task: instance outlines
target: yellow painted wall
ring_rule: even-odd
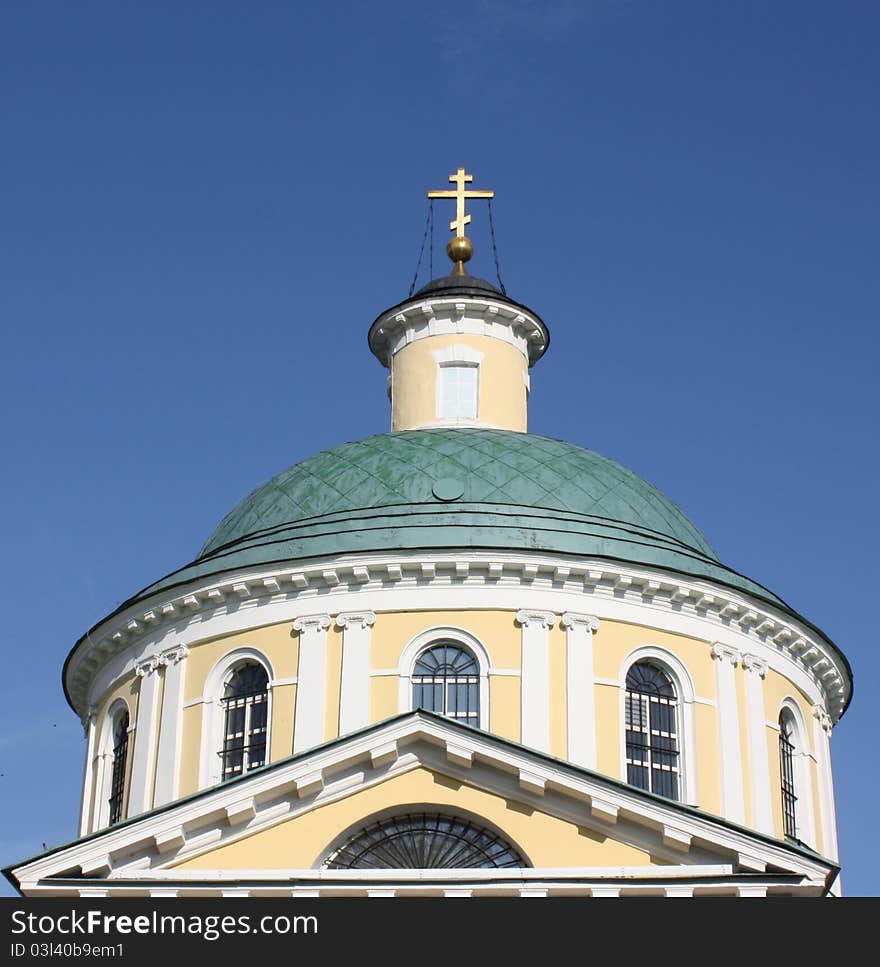
[[[325,740],[331,740],[339,736],[341,685],[343,631],[333,623],[327,631],[326,646],[326,700],[325,723]]]
[[[567,709],[570,698],[567,693],[567,644],[565,631],[558,622],[549,632],[549,649],[550,667],[549,672],[550,694],[550,754],[562,759],[567,757]]]
[[[525,379],[528,369],[524,355],[513,346],[494,337],[465,334],[448,334],[419,339],[398,351],[392,358],[392,430],[405,430],[437,424],[437,361],[433,355],[435,351],[457,345],[463,345],[481,352],[477,419],[466,424],[525,432],[527,428],[527,397]]]
[[[314,868],[320,864],[327,849],[338,846],[340,838],[377,814],[392,809],[396,812],[416,811],[437,806],[461,813],[469,813],[495,827],[537,867],[571,867],[595,865],[647,865],[655,863],[645,851],[490,793],[419,767],[262,831],[179,864],[180,869],[253,869]]]

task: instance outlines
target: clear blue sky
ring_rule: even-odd
[[[18,3],[0,10],[0,295],[4,510],[0,865],[74,836],[84,747],[80,725],[61,695],[60,666],[78,636],[130,594],[192,558],[220,518],[250,490],[287,466],[322,449],[388,429],[384,372],[366,348],[372,318],[407,295],[425,222],[426,194],[461,163],[496,192],[495,214],[502,273],[510,295],[539,311],[552,330],[552,347],[533,373],[530,429],[598,450],[637,471],[680,503],[728,564],[765,584],[826,631],[848,655],[855,672],[855,698],[832,740],[845,891],[877,894],[877,761],[878,454],[877,443],[880,7],[873,2],[480,1],[456,7],[402,3]],[[475,224],[474,274],[494,277],[483,224]],[[446,264],[439,224],[434,267]]]

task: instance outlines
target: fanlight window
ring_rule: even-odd
[[[268,692],[268,674],[261,664],[250,662],[238,667],[227,682],[222,700],[224,711],[224,738],[221,752],[223,781],[266,764],[266,753]]]
[[[779,717],[779,744],[782,809],[783,816],[784,834],[787,838],[797,839],[797,801],[795,771],[795,756],[797,749],[796,732],[792,714],[784,710]]]
[[[416,661],[411,680],[413,688],[413,707],[434,711],[472,726],[479,726],[479,700],[480,682],[478,665],[473,655],[455,642],[442,642],[433,645],[423,652]]]
[[[638,662],[630,668],[626,678],[625,711],[627,783],[675,800],[679,799],[679,754],[677,720],[678,701],[671,679],[659,668],[647,662]]]
[[[112,825],[122,820],[128,747],[129,721],[129,714],[127,708],[117,714],[113,722],[113,732],[112,765],[109,804],[109,824]]]
[[[498,868],[524,867],[529,866],[516,849],[497,834],[464,819],[437,814],[419,813],[388,818],[365,827],[358,832],[343,846],[334,852],[324,865],[328,869],[411,869]]]

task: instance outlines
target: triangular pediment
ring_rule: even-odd
[[[245,883],[251,892],[347,890],[394,881],[396,891],[429,881],[439,888],[477,879],[482,890],[536,882],[553,891],[583,889],[595,892],[595,883],[621,882],[633,889],[656,883],[725,884],[754,880],[822,892],[837,867],[809,851],[754,833],[696,809],[669,801],[434,714],[418,711],[396,717],[52,851],[7,871],[27,894],[83,890],[84,886],[128,894],[163,889],[186,893]],[[399,812],[456,814],[496,832],[526,858],[526,870],[422,870],[336,871],[322,868],[328,855],[354,832],[380,817]]]

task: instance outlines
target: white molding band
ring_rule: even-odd
[[[138,603],[107,619],[71,654],[65,680],[73,705],[81,715],[142,658],[178,642],[192,645],[209,637],[249,630],[256,625],[286,622],[314,611],[318,603],[330,613],[352,610],[388,610],[393,597],[394,610],[484,609],[488,605],[503,611],[531,607],[592,612],[604,620],[619,620],[729,645],[758,655],[815,703],[821,703],[836,722],[850,693],[851,681],[843,659],[803,622],[743,593],[698,579],[673,578],[661,570],[585,558],[577,562],[544,553],[501,552],[446,555],[415,552],[333,556],[304,565],[272,565],[202,579]]]
[[[814,745],[816,750],[818,772],[823,854],[836,861],[839,857],[837,836],[830,743],[832,723],[823,706],[817,705],[813,706],[814,725]]]
[[[330,624],[330,615],[323,613],[299,617],[293,623],[293,630],[299,632],[299,662],[293,743],[293,752],[296,753],[323,743],[325,737],[327,656],[326,651],[326,632]]]
[[[747,721],[752,799],[752,827],[768,835],[774,835],[771,793],[770,772],[763,685],[767,672],[767,663],[751,654],[743,654],[742,659],[745,674]]]
[[[567,696],[567,756],[570,762],[595,770],[597,764],[593,642],[593,634],[599,628],[599,619],[593,615],[565,612],[562,616],[562,623],[566,630]]]
[[[336,619],[337,625],[343,629],[342,662],[340,698],[340,734],[344,735],[366,726],[370,721],[370,668],[371,628],[377,618],[372,611],[340,613]]]
[[[161,660],[165,667],[165,676],[159,732],[159,743],[153,803],[154,808],[178,798],[182,735],[183,701],[186,661],[189,650],[184,644],[162,652]]]
[[[156,733],[158,725],[158,707],[161,660],[155,656],[136,666],[136,672],[141,680],[138,698],[136,723],[127,816],[132,818],[150,808],[155,767],[156,743]]]
[[[558,620],[553,612],[537,610],[519,610],[515,618],[522,628],[521,731],[521,741],[523,745],[545,752],[550,751],[550,707],[549,630]]]
[[[83,784],[80,813],[79,835],[84,837],[89,831],[92,801],[92,789],[94,773],[96,732],[96,710],[95,706],[90,706],[86,714],[84,724],[85,735],[87,742],[87,747],[83,775]]]
[[[743,767],[740,743],[740,733],[735,674],[735,669],[740,659],[739,652],[716,641],[711,647],[711,654],[714,660],[718,698],[718,711],[722,812],[727,819],[740,824],[745,824],[743,778]]]

